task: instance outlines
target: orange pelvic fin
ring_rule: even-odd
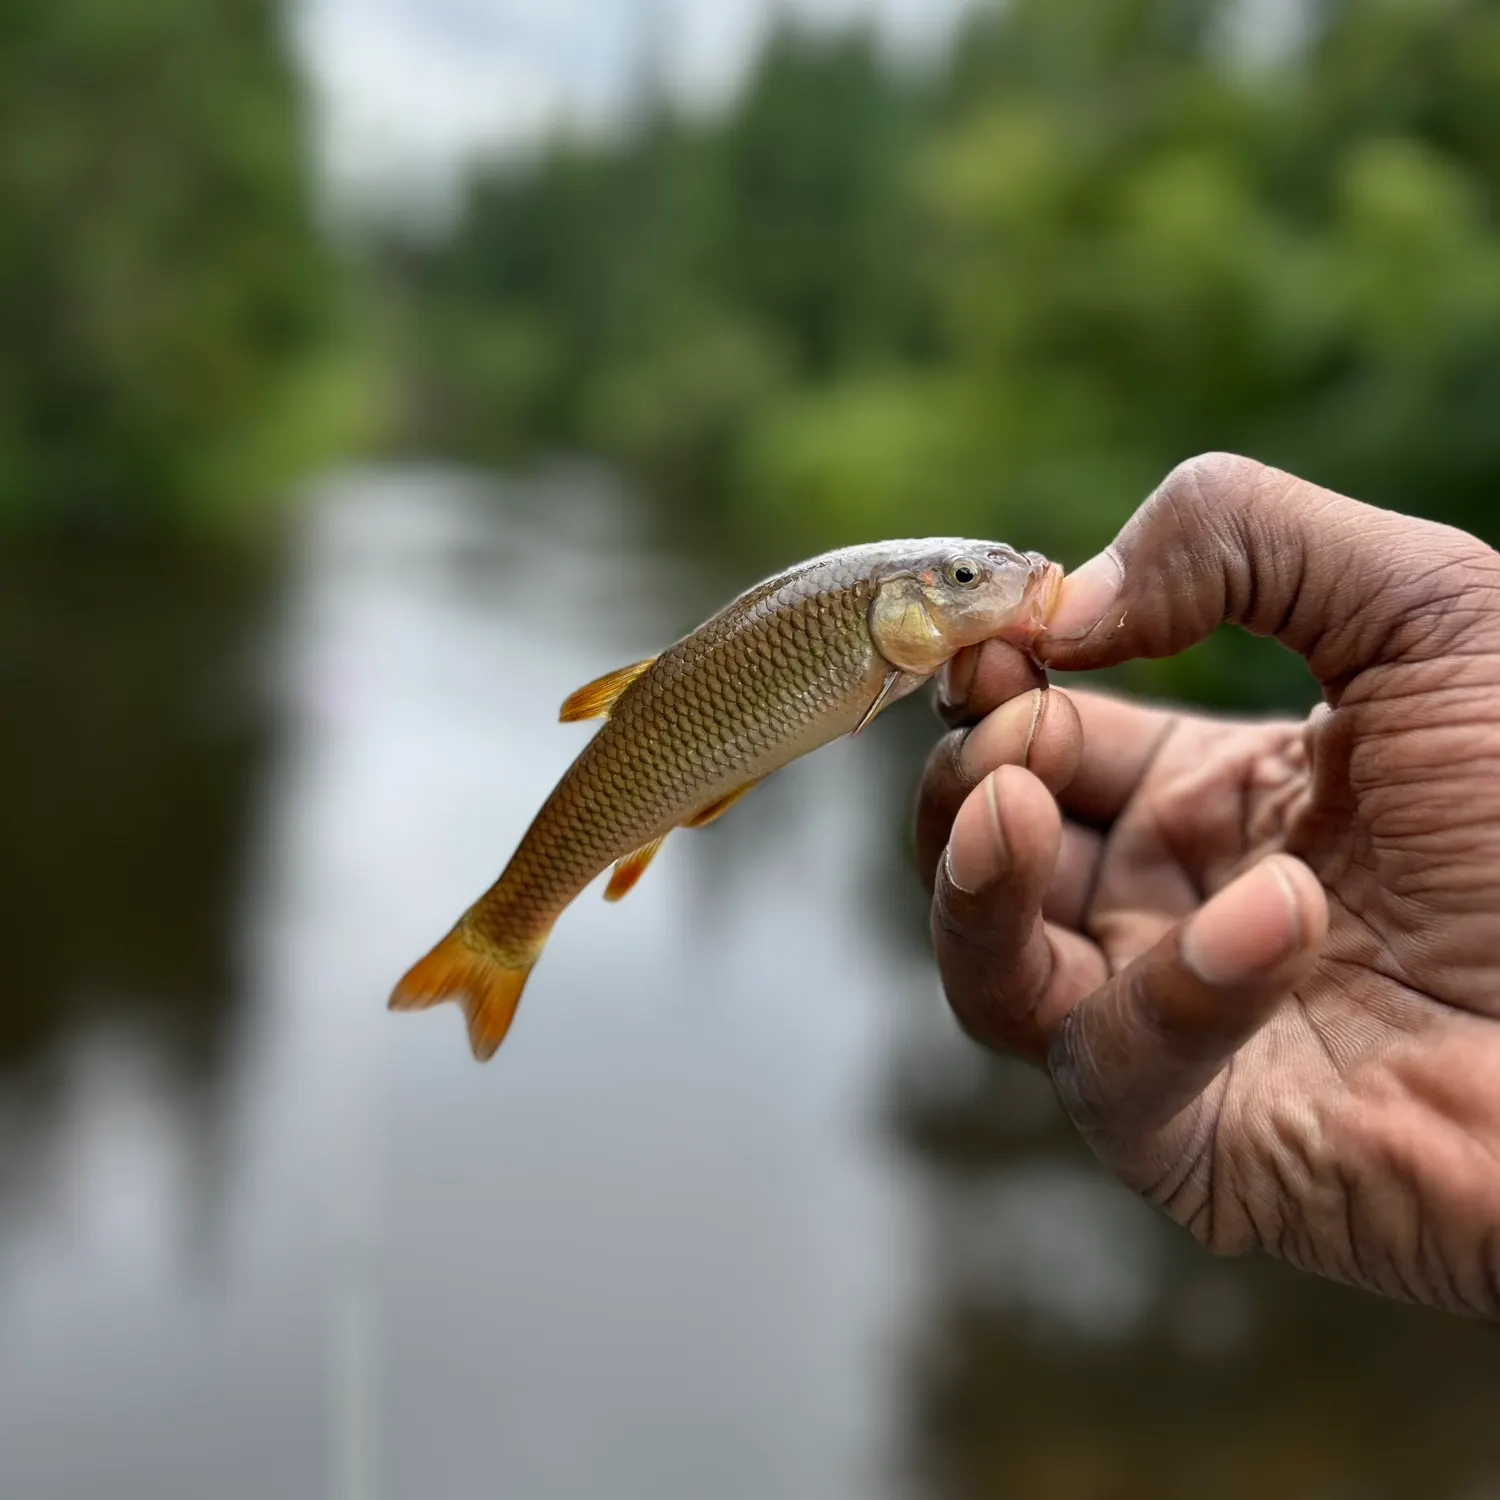
[[[460,1002],[466,1016],[471,1047],[476,1060],[487,1061],[499,1047],[511,1024],[532,965],[513,966],[469,943],[461,929],[456,929],[404,975],[388,1001],[392,1010],[422,1010],[450,998]]]
[[[634,887],[663,844],[665,834],[618,860],[604,893],[606,901],[618,901]]]
[[[706,827],[720,817],[741,798],[764,778],[756,778],[713,802],[682,823],[683,828],[696,829]]]
[[[613,671],[575,690],[564,702],[560,710],[560,722],[570,722],[609,716],[621,696],[656,661],[654,657]]]

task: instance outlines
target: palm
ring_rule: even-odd
[[[1374,745],[1430,787],[1474,758],[1473,736],[1423,733],[1399,722],[1416,711],[1404,700],[1398,714],[1318,711],[1310,721],[1243,724],[1183,715],[1161,724],[1137,784],[1101,840],[1084,904],[1068,923],[1094,952],[1075,955],[1074,993],[1125,968],[1247,868],[1279,849],[1299,855],[1322,880],[1330,900],[1330,930],[1319,964],[1186,1110],[1140,1138],[1115,1143],[1116,1166],[1127,1181],[1221,1253],[1263,1246],[1299,1265],[1395,1295],[1435,1300],[1459,1310],[1484,1303],[1464,1287],[1500,1271],[1489,1246],[1431,1243],[1408,1260],[1374,1258],[1363,1247],[1396,1233],[1419,1239],[1443,1214],[1429,1193],[1392,1197],[1388,1175],[1392,1153],[1449,1162],[1436,1194],[1464,1199],[1496,1192],[1489,1152],[1500,1158],[1500,1135],[1473,1133],[1500,1092],[1500,1029],[1490,1019],[1500,998],[1500,929],[1471,916],[1500,910],[1500,820],[1469,796],[1449,801],[1429,791],[1350,790],[1350,764]],[[1406,931],[1404,944],[1373,936]]]

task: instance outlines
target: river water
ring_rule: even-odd
[[[556,703],[579,683],[660,647],[747,576],[661,546],[629,497],[582,471],[524,483],[417,466],[341,474],[314,488],[278,568],[247,572],[189,552],[22,553],[7,560],[0,610],[7,705],[3,944],[14,984],[0,1045],[0,1496],[3,1500],[498,1497],[508,1500],[764,1500],[773,1497],[1453,1497],[1500,1496],[1500,1347],[1491,1331],[1384,1305],[1268,1265],[1213,1262],[1094,1171],[1031,1073],[979,1057],[948,1021],[922,941],[922,896],[904,863],[905,807],[931,726],[919,704],[781,774],[710,830],[675,836],[627,902],[609,907],[588,892],[559,924],[507,1044],[487,1068],[470,1060],[456,1009],[393,1017],[383,1007],[392,980],[490,879],[590,728],[555,723]]]

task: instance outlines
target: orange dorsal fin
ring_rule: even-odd
[[[683,828],[696,829],[706,827],[720,817],[759,782],[760,777],[730,792],[704,808],[683,822]]]
[[[666,835],[662,835],[617,861],[612,875],[604,893],[606,901],[618,901],[633,888],[661,848]]]
[[[653,657],[613,671],[577,689],[563,703],[559,716],[561,722],[572,722],[601,717],[608,717],[622,695],[656,661]]]
[[[460,1002],[466,1015],[471,1046],[477,1060],[487,1061],[501,1044],[511,1024],[533,962],[517,966],[470,944],[461,929],[456,929],[403,976],[389,1000],[392,1010],[422,1010],[450,998]]]

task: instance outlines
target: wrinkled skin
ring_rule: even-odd
[[[934,891],[933,934],[945,987],[959,1020],[978,1041],[1046,1064],[1068,1111],[1103,1163],[1218,1253],[1264,1249],[1306,1269],[1391,1296],[1461,1312],[1500,1315],[1500,556],[1467,534],[1365,506],[1244,459],[1215,454],[1179,467],[1143,506],[1107,553],[1070,579],[1040,656],[1055,669],[1093,668],[1181,651],[1228,619],[1305,656],[1326,699],[1306,722],[1233,722],[1051,688],[1010,648],[992,643],[954,662],[942,711],[958,725],[930,757],[918,808],[917,853]]]

